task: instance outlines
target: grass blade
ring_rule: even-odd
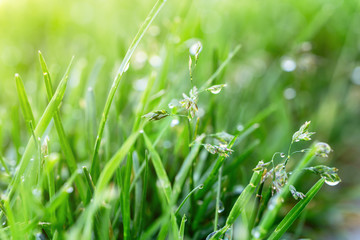
[[[275,240],[279,239],[299,216],[304,209],[322,187],[325,181],[326,180],[322,178],[306,193],[306,197],[299,201],[289,212],[285,217],[279,224],[274,231],[267,240]]]
[[[61,81],[54,95],[45,110],[36,127],[34,132],[36,136],[42,136],[54,115],[58,109],[60,105],[64,95],[67,84],[68,79],[68,75],[72,61],[71,61],[65,75]],[[23,155],[21,159],[20,165],[15,173],[15,177],[13,179],[11,183],[8,187],[9,194],[10,198],[14,193],[20,181],[21,176],[23,175],[29,163],[34,147],[35,142],[31,136],[26,147]]]
[[[59,111],[57,110],[54,115],[54,121],[57,133],[59,138],[60,144],[65,156],[66,161],[72,175],[77,169],[77,164],[73,153],[70,145],[67,139],[63,125],[61,120]],[[53,96],[53,91],[51,79],[46,62],[39,50],[39,59],[43,73],[45,85],[46,86],[47,96],[50,101]],[[77,178],[75,181],[78,190],[82,200],[85,201],[86,199],[86,194],[85,185],[81,178]],[[70,73],[68,69],[66,74]]]
[[[171,196],[172,192],[171,188],[171,184],[168,177],[160,157],[159,155],[153,146],[150,140],[144,131],[143,135],[145,142],[145,144],[149,151],[157,176],[161,184],[161,186],[164,192],[167,201],[170,205]]]
[[[214,236],[210,239],[219,239],[234,223],[237,218],[238,218],[245,208],[251,197],[254,193],[258,184],[259,184],[262,176],[262,171],[254,171],[254,172],[249,183],[242,192],[236,201],[229,214],[227,218],[225,226],[214,234]]]
[[[34,126],[35,126],[35,121],[31,107],[27,96],[23,82],[19,74],[15,74],[16,85],[18,94],[18,99],[19,97],[21,109],[24,116],[25,121],[29,131],[31,134],[31,130],[29,129],[29,125]]]
[[[93,155],[91,165],[91,173],[94,178],[96,184],[99,173],[99,166],[98,153],[102,136],[104,130],[105,124],[107,120],[111,105],[122,76],[129,64],[131,58],[137,46],[152,22],[155,18],[163,6],[166,0],[158,0],[152,9],[139,30],[128,50],[123,60],[114,80],[111,88],[108,95],[102,115],[95,143]]]

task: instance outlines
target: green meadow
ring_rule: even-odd
[[[0,0],[0,239],[126,239],[188,239],[225,240],[295,239],[338,240],[360,238],[359,180],[360,129],[360,2],[355,0],[344,1],[326,0],[281,1],[215,0],[98,0],[53,1],[37,0]]]

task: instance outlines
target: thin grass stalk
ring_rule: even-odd
[[[104,129],[108,116],[112,102],[121,79],[123,74],[127,68],[129,64],[131,58],[136,48],[140,41],[143,37],[146,31],[161,9],[166,1],[164,0],[158,0],[152,9],[147,17],[136,35],[125,56],[120,66],[108,95],[102,115],[98,130],[97,136],[95,142],[94,150],[91,163],[91,173],[94,178],[94,182],[97,183],[98,177],[100,173],[100,166],[98,158],[98,153]]]

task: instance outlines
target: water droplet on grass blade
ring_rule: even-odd
[[[342,180],[334,180],[336,181],[326,178],[325,179],[325,183],[330,186],[334,186],[338,185],[341,181]]]
[[[280,157],[283,158],[286,156],[285,153],[280,153]]]
[[[206,240],[210,240],[211,238],[212,237],[218,232],[216,231],[211,233],[206,237]]]
[[[219,202],[218,213],[220,213],[224,212],[225,209],[223,204],[222,201]]]
[[[67,194],[68,193],[72,193],[74,189],[72,188],[74,187],[70,187],[66,189]]]
[[[190,54],[194,56],[198,55],[202,50],[202,43],[199,41],[197,41],[197,42],[190,46],[189,51]]]

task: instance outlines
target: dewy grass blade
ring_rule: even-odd
[[[306,197],[299,201],[289,212],[285,217],[279,224],[274,231],[267,240],[277,240],[281,238],[281,237],[292,224],[299,216],[300,214],[308,204],[314,197],[324,184],[325,180],[326,179],[322,178],[306,193]]]
[[[235,221],[243,211],[245,208],[251,197],[254,193],[258,184],[259,184],[262,176],[263,171],[258,170],[260,171],[254,171],[254,172],[249,183],[242,192],[236,201],[229,214],[227,218],[225,226],[218,231],[214,235],[211,239],[218,239],[233,225]]]
[[[61,120],[59,111],[57,110],[54,115],[54,121],[55,125],[58,135],[61,147],[64,153],[66,161],[71,173],[77,172],[77,164],[73,153],[70,145],[67,139],[63,125]],[[53,97],[53,91],[51,79],[46,62],[39,50],[39,59],[43,73],[45,85],[46,86],[47,96],[49,100]],[[85,201],[86,199],[86,194],[85,185],[82,178],[77,178],[75,182],[82,200]],[[66,74],[67,76],[69,73],[69,67]]]
[[[129,64],[131,58],[136,48],[140,41],[143,37],[146,31],[161,9],[166,1],[164,0],[158,0],[152,9],[139,30],[128,50],[123,60],[114,80],[106,101],[104,109],[102,115],[100,124],[98,129],[98,133],[95,142],[94,150],[92,159],[90,172],[94,178],[96,184],[99,172],[98,165],[99,167],[98,158],[98,153],[102,136],[104,130],[105,124],[107,120],[111,105],[122,76]]]
[[[19,97],[21,109],[24,116],[25,121],[29,131],[30,132],[32,131],[29,129],[29,125],[34,126],[35,126],[35,121],[31,107],[27,96],[23,82],[19,74],[15,74],[16,85],[18,94],[18,99]]]
[[[67,84],[68,78],[68,74],[72,61],[71,59],[67,72],[61,81],[54,95],[51,99],[37,125],[35,129],[35,136],[42,136],[54,115],[57,111],[60,105],[64,95]],[[21,176],[23,175],[27,167],[34,149],[34,140],[31,136],[26,147],[19,166],[11,183],[8,187],[9,194],[10,198],[14,193],[20,181]]]
[[[312,144],[312,145],[306,155],[302,159],[294,170],[290,177],[289,176],[288,182],[281,190],[281,191],[271,198],[267,210],[264,215],[259,225],[256,229],[255,234],[253,234],[253,239],[264,239],[274,222],[277,215],[281,207],[283,199],[288,195],[289,191],[289,186],[294,185],[302,173],[302,170],[314,159],[316,151],[316,144]]]

